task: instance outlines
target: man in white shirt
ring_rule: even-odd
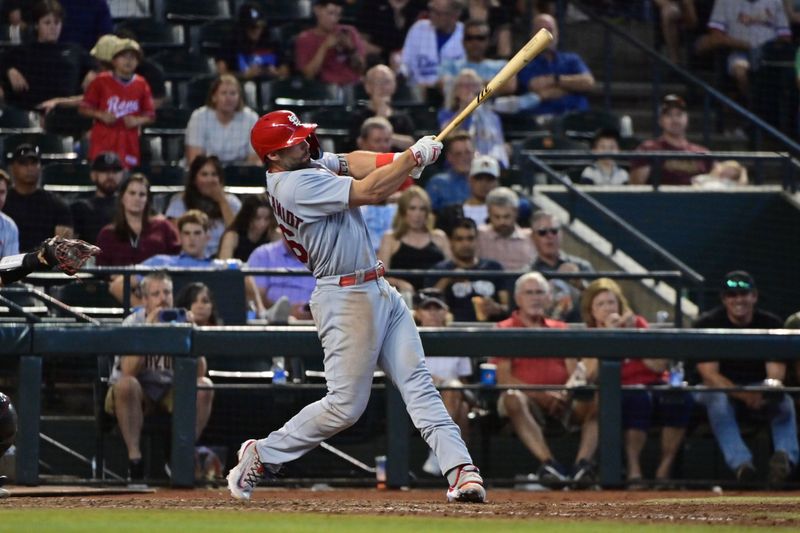
[[[402,67],[411,87],[415,85],[425,88],[435,85],[439,80],[439,65],[448,60],[461,60],[466,56],[463,44],[463,24],[458,20],[464,8],[464,0],[430,0],[429,5],[429,19],[418,20],[408,31],[402,52]]]

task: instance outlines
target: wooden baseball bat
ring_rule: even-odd
[[[542,28],[530,39],[484,87],[475,99],[463,110],[436,136],[436,140],[441,142],[467,118],[478,106],[511,78],[517,74],[523,67],[550,45],[553,40],[552,34],[547,30]]]

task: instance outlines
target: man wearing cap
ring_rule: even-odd
[[[92,161],[90,177],[96,188],[95,195],[91,198],[79,200],[71,205],[75,232],[76,236],[94,245],[98,234],[103,227],[111,222],[115,211],[116,192],[123,177],[123,166],[115,152],[102,152]]]
[[[686,134],[689,120],[685,99],[672,93],[662,99],[660,110],[659,123],[662,133],[660,137],[645,141],[637,147],[637,151],[645,152],[652,151],[667,151],[697,153],[706,153],[710,150],[703,146],[692,143],[688,140]],[[631,161],[630,183],[635,184],[690,185],[692,177],[699,174],[707,174],[711,169],[712,161],[705,159],[672,159],[653,162],[645,158]]]
[[[750,385],[761,385],[775,390],[768,392],[733,391],[698,392],[695,399],[706,406],[709,422],[728,466],[741,482],[753,482],[757,477],[752,455],[742,438],[737,420],[737,414],[748,414],[753,418],[770,421],[775,452],[769,460],[767,480],[774,489],[781,487],[797,465],[800,455],[794,405],[790,397],[782,391],[786,372],[786,361],[732,360],[698,362],[697,368],[704,385],[714,388],[740,387]],[[727,273],[721,285],[722,305],[702,315],[694,324],[694,328],[755,329],[781,328],[784,322],[775,315],[757,308],[758,292],[753,278],[748,272],[738,270]]]
[[[262,7],[258,3],[252,2],[245,2],[239,7],[237,17],[237,24],[220,46],[215,52],[215,63],[220,74],[233,74],[242,79],[285,77],[289,74],[281,44],[270,40],[270,34],[267,30],[267,19]]]
[[[42,241],[55,235],[71,238],[73,230],[73,221],[68,205],[61,197],[40,188],[41,165],[38,148],[30,144],[21,144],[12,153],[9,168],[13,185],[7,196],[5,208],[6,214],[12,218],[19,228],[19,248],[22,253],[34,250]]]

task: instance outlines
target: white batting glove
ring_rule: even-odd
[[[419,180],[420,179],[425,167],[415,167],[410,171],[409,176],[411,177],[415,180]]]
[[[440,142],[435,140],[435,136],[426,136],[420,139],[413,145],[409,148],[418,168],[420,168],[420,173],[422,168],[435,162],[441,153],[444,145]]]

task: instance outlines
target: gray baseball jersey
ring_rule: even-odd
[[[424,354],[416,325],[400,294],[382,278],[343,287],[339,285],[339,277],[374,268],[377,263],[366,226],[359,208],[349,208],[349,196],[353,178],[338,176],[339,166],[336,155],[326,153],[321,160],[311,163],[309,168],[267,174],[267,189],[285,238],[296,255],[316,275],[317,284],[309,303],[324,352],[324,365],[328,391],[324,398],[305,407],[282,427],[256,443],[258,454],[263,463],[281,464],[298,458],[326,439],[354,424],[367,407],[375,368],[379,366],[399,389],[412,420],[436,455],[443,473],[472,461],[457,426],[449,416],[424,362]]]

